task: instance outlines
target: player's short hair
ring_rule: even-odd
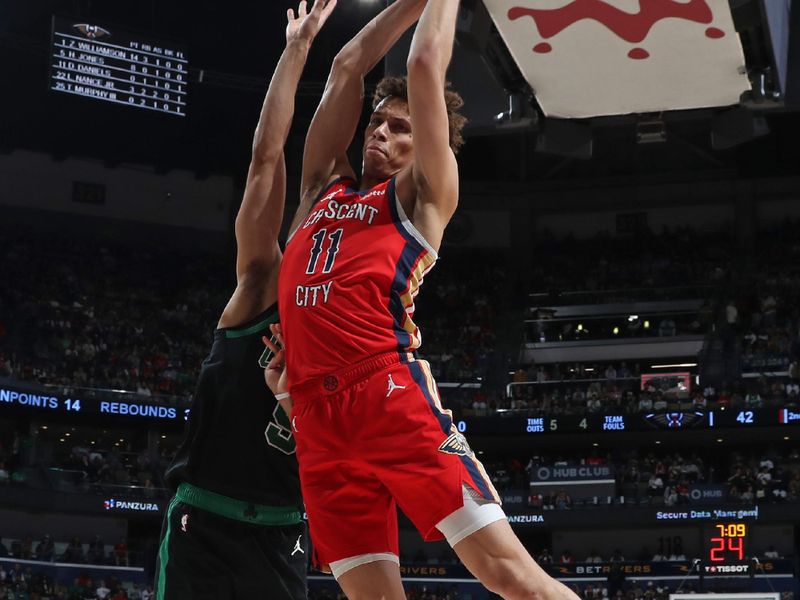
[[[448,115],[449,129],[449,145],[456,154],[464,142],[462,130],[468,119],[462,115],[458,111],[464,104],[462,97],[455,91],[450,88],[450,84],[448,81],[445,85],[444,96]],[[373,110],[383,101],[387,98],[392,97],[408,102],[408,86],[406,77],[385,77],[377,85],[373,98],[372,106]]]

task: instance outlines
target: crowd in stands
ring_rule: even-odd
[[[188,395],[192,391],[199,366],[208,348],[209,337],[229,290],[220,257],[191,256],[119,245],[73,236],[22,234],[16,236],[6,233],[0,237],[0,265],[5,281],[14,283],[0,288],[0,376],[59,386],[126,390],[144,395]]]
[[[772,456],[767,455],[755,460],[748,458],[737,452],[733,454],[730,475],[726,481],[730,498],[745,503],[769,501],[797,501],[800,497],[800,452],[794,448],[785,459],[779,460]]]
[[[187,402],[217,319],[233,284],[229,260],[219,255],[200,256],[93,239],[6,231],[0,232],[0,268],[14,285],[0,288],[0,377],[71,388],[111,389]],[[596,291],[617,290],[636,295],[644,288],[707,283],[734,290],[728,237],[677,230],[618,239],[605,236],[580,241],[542,236],[535,253],[541,257],[529,273],[509,274],[506,262],[485,253],[444,252],[418,300],[417,321],[425,335],[422,350],[439,382],[478,382],[482,388],[446,392],[448,404],[479,415],[514,410],[534,414],[657,410],[666,406],[658,391],[639,390],[634,381],[625,384],[626,365],[611,365],[617,376],[606,378],[607,365],[602,365],[604,381],[553,386],[519,386],[520,394],[507,398],[492,373],[507,373],[508,340],[498,338],[498,324],[524,302],[530,289],[548,292],[546,303],[557,300],[551,295],[570,290]],[[761,246],[758,264],[776,265],[758,272],[756,283],[718,305],[709,299],[682,327],[680,318],[637,319],[619,324],[619,335],[637,335],[646,329],[662,336],[682,332],[704,332],[723,317],[736,333],[746,364],[764,366],[777,356],[788,375],[781,381],[732,382],[718,393],[720,403],[729,402],[735,407],[797,398],[800,388],[800,322],[797,309],[800,275],[786,263],[798,254],[796,234],[791,231]],[[541,381],[540,366],[523,365],[514,375],[514,382]],[[580,329],[572,322],[567,337],[581,339],[594,329],[588,322]],[[706,394],[695,394],[687,407],[718,400]],[[625,298],[611,294],[604,302]],[[630,377],[638,375],[631,364]],[[612,329],[602,335],[615,337]]]
[[[416,301],[416,321],[423,333],[423,357],[430,362],[434,376],[441,382],[486,381],[493,366],[497,366],[499,358],[496,354],[496,321],[509,307],[509,282],[505,265],[498,261],[488,261],[477,254],[461,254],[449,259],[445,253],[437,265],[426,277],[425,288]]]
[[[669,296],[662,288],[691,286],[726,282],[732,269],[733,242],[728,232],[715,233],[694,231],[687,228],[665,229],[659,233],[642,232],[634,236],[613,237],[607,234],[599,234],[590,239],[557,238],[544,232],[536,246],[533,254],[537,257],[525,278],[528,290],[549,295],[548,304],[591,303],[602,291],[603,302],[622,302],[632,299],[641,299],[641,290],[658,289],[658,300]],[[565,292],[581,292],[571,303],[564,296]]]
[[[147,490],[153,490],[157,483],[161,484],[161,479],[158,472],[165,466],[145,450],[137,453],[129,452],[120,452],[114,449],[105,451],[98,449],[81,446],[74,446],[68,455],[63,457],[58,463],[61,468],[78,474],[80,484],[87,488],[93,484],[102,485],[133,486]]]
[[[45,534],[35,541],[31,535],[20,539],[4,538],[0,540],[0,558],[10,558],[24,560],[94,565],[131,566],[138,562],[136,554],[129,551],[127,540],[123,537],[113,544],[106,544],[100,535],[94,535],[90,543],[83,542],[78,535],[67,541],[54,541],[50,534]]]
[[[528,497],[528,506],[544,510],[568,510],[578,506],[605,505],[609,503],[669,506],[691,503],[691,487],[699,484],[722,486],[728,501],[746,504],[789,501],[794,502],[800,501],[800,449],[793,448],[782,452],[771,449],[761,452],[733,452],[720,456],[713,452],[643,452],[633,449],[616,449],[604,455],[597,452],[582,457],[549,456],[537,455],[526,461],[513,457],[484,460],[484,464],[492,478],[492,482],[499,491],[527,490],[533,480],[533,490]],[[563,489],[553,489],[549,486],[536,489],[534,475],[539,467],[577,466],[579,465],[609,465],[615,479],[614,492],[603,499],[595,497],[577,499]]]
[[[600,582],[568,585],[582,600],[668,600],[671,593],[698,593],[697,587],[690,582],[676,583],[663,581],[627,582],[617,577],[611,577],[607,583]],[[439,584],[430,585],[407,585],[405,589],[408,600],[460,600],[464,597],[455,585]],[[346,600],[344,594],[326,589],[317,591],[312,589],[309,593],[309,600]],[[794,594],[790,592],[781,593],[781,600],[794,600]],[[715,584],[714,593],[722,593],[730,590]],[[741,591],[737,588],[729,591]]]
[[[0,235],[0,267],[14,286],[4,286],[0,294],[0,375],[62,386],[125,390],[145,395],[190,395],[213,328],[232,285],[225,257],[184,255],[80,238],[60,239],[28,231],[17,235],[6,232]],[[541,284],[554,289],[601,289],[610,286],[640,286],[648,281],[671,283],[676,251],[672,233],[649,240],[650,254],[644,253],[633,267],[622,259],[628,242],[610,246],[607,240],[576,243],[572,240],[543,242],[538,252],[547,252],[548,261],[537,261],[537,270],[547,265],[548,276],[511,281],[503,262],[481,254],[444,253],[419,300],[418,319],[425,336],[424,351],[440,381],[485,380],[496,346],[495,320],[513,303],[511,295],[524,296],[519,290]],[[572,253],[577,264],[585,268],[562,270]],[[598,257],[598,265],[586,264],[586,256]],[[567,272],[576,275],[569,284],[561,279]],[[707,266],[692,262],[703,276]],[[643,269],[652,275],[643,277]],[[598,253],[595,246],[606,249]]]
[[[211,333],[234,285],[232,265],[221,256],[201,256],[137,248],[105,241],[57,238],[51,235],[38,239],[33,231],[16,236],[0,231],[0,268],[6,280],[16,284],[0,287],[0,377],[73,389],[122,390],[144,396],[185,399],[192,393],[201,362],[210,348]],[[490,367],[495,340],[493,320],[503,306],[496,298],[505,298],[506,275],[501,263],[441,259],[444,265],[433,271],[417,312],[425,337],[425,350],[440,380],[475,380],[484,376]]]
[[[166,494],[163,473],[174,455],[176,444],[181,434],[162,435],[155,451],[148,451],[146,438],[140,430],[100,430],[87,425],[77,427],[41,426],[31,432],[22,424],[0,418],[0,485],[11,483],[68,492],[111,494],[116,497],[154,498]]]
[[[635,362],[623,362],[614,363],[527,365],[519,366],[511,375],[511,394],[497,392],[489,393],[483,390],[443,390],[448,406],[462,416],[486,416],[509,413],[527,416],[541,416],[567,414],[623,413],[628,414],[674,410],[701,410],[722,408],[745,409],[785,406],[797,406],[800,401],[800,379],[796,360],[791,367],[791,375],[744,378],[720,388],[710,385],[699,388],[693,387],[694,376],[685,382],[675,377],[658,377],[658,373],[649,374],[655,377],[642,386],[642,368]]]
[[[457,586],[450,584],[432,584],[428,585],[407,584],[403,586],[408,600],[460,600],[465,597],[459,591]],[[309,591],[308,596],[308,600],[347,600],[345,594],[339,589],[334,590],[330,588],[315,589],[312,587]]]
[[[800,376],[797,363],[800,356],[800,268],[800,243],[796,223],[785,225],[763,236],[759,241],[757,250],[759,270],[736,287],[725,305],[725,318],[731,334],[735,335],[740,348],[744,370],[760,372],[767,371],[788,372],[796,387]]]
[[[726,319],[731,328],[739,338],[744,364],[749,370],[766,371],[784,371],[788,368],[795,384],[799,381],[798,360],[800,356],[800,236],[797,221],[788,220],[779,226],[760,234],[755,245],[756,263],[752,273],[735,289],[726,306]]]
[[[53,577],[29,565],[14,563],[0,562],[0,599],[5,600],[152,600],[155,596],[152,586],[144,586],[133,583],[124,584],[112,573],[107,578],[94,580],[86,573],[79,574],[70,585],[57,582]]]

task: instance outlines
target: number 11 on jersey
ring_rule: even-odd
[[[332,232],[328,235],[327,229],[323,228],[313,235],[314,244],[311,250],[310,255],[309,262],[305,273],[310,275],[315,273],[317,269],[319,257],[322,252],[326,237],[330,240],[327,250],[323,267],[321,273],[330,273],[334,265],[343,233],[343,229],[338,229]]]

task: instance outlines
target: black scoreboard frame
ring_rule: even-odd
[[[53,14],[51,21],[51,35],[49,52],[48,89],[53,92],[182,117],[186,117],[189,85],[189,62],[186,45],[172,41],[157,41],[122,28],[88,23],[80,19]],[[115,42],[105,41],[104,37],[115,37]]]

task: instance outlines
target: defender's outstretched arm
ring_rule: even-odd
[[[291,8],[287,13],[286,46],[276,67],[263,104],[253,140],[252,153],[243,200],[235,224],[237,251],[236,269],[237,287],[220,320],[220,327],[237,325],[251,318],[274,301],[277,294],[277,269],[281,256],[277,241],[283,216],[285,196],[286,174],[283,151],[294,113],[296,92],[312,42],[334,9],[337,0],[317,0],[309,13],[306,1],[300,2],[297,16]]]

